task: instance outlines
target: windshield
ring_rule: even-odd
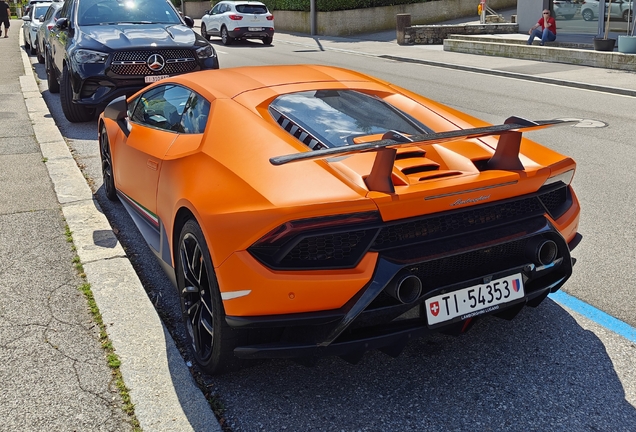
[[[274,100],[270,106],[277,121],[281,122],[279,114],[293,122],[327,147],[339,147],[359,143],[362,137],[371,136],[375,139],[380,139],[383,134],[389,131],[395,131],[408,135],[417,135],[427,133],[431,130],[410,116],[376,97],[352,90],[320,90],[295,93],[280,96]]]
[[[181,20],[175,10],[164,0],[81,0],[79,4],[78,13],[78,25],[96,25],[126,23],[151,23],[174,24],[181,24]]]

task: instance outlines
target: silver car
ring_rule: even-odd
[[[621,19],[627,22],[630,15],[630,13],[633,14],[633,11],[630,12],[630,7],[633,0],[612,0],[611,7],[610,18]],[[584,20],[587,21],[598,19],[599,11],[599,2],[586,0],[581,4],[581,14]],[[606,1],[606,17],[607,15],[607,9],[609,8]]]
[[[45,14],[52,2],[41,2],[39,3],[34,3],[31,7],[27,15],[22,17],[23,23],[22,27],[23,31],[25,49],[32,54],[36,54],[36,43],[37,31],[41,24]]]
[[[554,13],[556,18],[562,17],[566,19],[572,19],[578,11],[578,5],[570,0],[553,0],[553,7]]]

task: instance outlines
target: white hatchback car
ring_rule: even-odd
[[[215,5],[212,9],[206,12],[202,18],[201,29],[201,35],[208,39],[213,35],[220,36],[224,45],[230,45],[234,40],[241,39],[261,39],[266,46],[272,43],[274,32],[274,18],[267,8],[265,4],[257,1],[221,1]]]
[[[23,31],[25,49],[32,54],[36,54],[37,43],[36,38],[37,32],[48,9],[52,2],[39,2],[31,5],[31,7],[27,15],[22,17],[23,23],[22,27]]]

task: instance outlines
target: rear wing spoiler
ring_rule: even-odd
[[[327,158],[367,152],[378,152],[371,172],[365,180],[367,187],[371,190],[388,193],[394,193],[394,188],[391,178],[397,148],[421,144],[431,144],[470,139],[496,135],[501,135],[494,154],[487,164],[488,169],[509,170],[523,170],[524,168],[519,158],[519,151],[521,142],[522,132],[533,131],[553,126],[573,124],[577,121],[555,120],[548,120],[532,121],[513,116],[505,120],[504,124],[430,134],[415,135],[407,137],[395,132],[386,134],[381,140],[349,146],[310,151],[280,156],[270,158],[270,163],[276,166],[294,162]]]

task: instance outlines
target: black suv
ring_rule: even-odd
[[[48,85],[51,93],[60,92],[61,105],[66,118],[71,122],[89,121],[112,100],[122,95],[129,96],[150,83],[169,76],[205,69],[217,69],[219,65],[215,50],[207,40],[192,30],[194,22],[191,18],[181,16],[169,0],[66,0],[58,20],[49,35],[49,48],[45,54],[45,61]]]

